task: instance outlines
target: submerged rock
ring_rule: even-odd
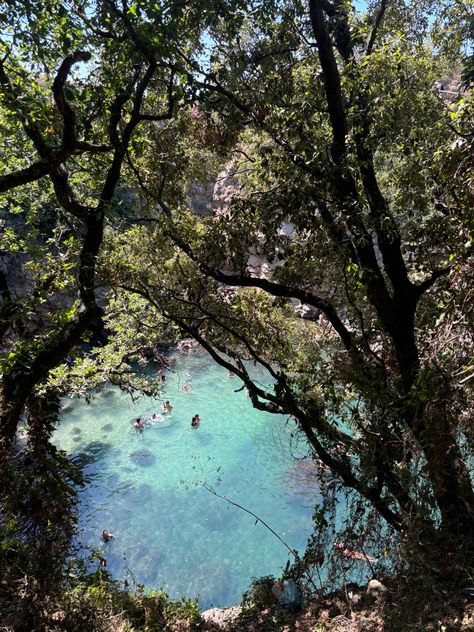
[[[144,450],[138,450],[129,454],[130,458],[135,464],[143,466],[148,467],[152,465],[156,462],[156,458],[154,454],[147,450],[143,449]]]
[[[155,494],[155,490],[148,484],[143,484],[138,487],[137,491],[137,495],[138,497],[140,502],[147,502],[152,499]]]
[[[71,434],[74,435],[80,434],[82,432],[80,428],[79,427],[75,427],[71,430]]]
[[[311,458],[297,459],[292,466],[285,474],[284,486],[287,492],[294,498],[302,496],[306,497],[311,492],[317,493],[319,489],[319,467],[315,460]]]
[[[62,412],[68,412],[72,410],[77,406],[78,400],[76,399],[70,399],[67,401],[62,403]]]
[[[101,427],[101,431],[102,430],[106,432],[111,432],[109,431],[113,430],[113,424],[109,423]]]

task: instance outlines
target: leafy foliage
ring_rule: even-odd
[[[291,416],[319,467],[325,503],[316,515],[320,539],[307,554],[317,566],[328,540],[336,500],[346,493],[351,522],[343,535],[351,545],[386,549],[396,536],[410,550],[428,559],[428,543],[446,541],[450,557],[472,559],[473,482],[472,477],[472,305],[471,252],[473,96],[469,81],[472,63],[472,15],[461,2],[369,2],[363,14],[344,1],[205,2],[25,1],[9,0],[1,11],[0,128],[2,134],[0,312],[1,355],[0,458],[9,466],[0,491],[5,505],[7,551],[15,550],[15,480],[25,493],[29,480],[15,464],[14,436],[25,415],[29,441],[27,449],[57,495],[71,485],[65,461],[49,447],[60,394],[82,395],[110,380],[131,391],[159,392],[144,370],[149,362],[159,363],[158,344],[190,334],[217,360],[240,378],[256,408]],[[194,190],[207,191],[216,183],[222,199],[206,202],[199,217],[189,207]],[[274,386],[266,388],[252,380],[248,362],[264,366]]]

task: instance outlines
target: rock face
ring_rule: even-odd
[[[301,303],[301,301],[297,299],[290,300],[295,308],[295,313],[301,318],[311,320],[315,320],[319,317],[320,311],[314,307]]]
[[[212,184],[203,185],[201,184],[193,184],[188,192],[189,205],[193,213],[199,217],[203,217],[210,214],[212,211],[213,194],[214,188]]]
[[[229,208],[233,199],[238,196],[240,188],[239,183],[235,175],[235,168],[234,161],[230,161],[218,175],[213,191],[213,205],[214,215],[217,216],[225,215]]]
[[[199,217],[207,216],[212,214],[216,217],[221,217],[225,216],[229,209],[233,198],[239,194],[239,183],[234,174],[235,168],[234,161],[230,161],[218,175],[214,184],[210,183],[204,184],[197,183],[192,185],[188,192],[188,197],[190,209]]]

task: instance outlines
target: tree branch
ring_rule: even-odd
[[[366,56],[371,55],[374,47],[378,31],[384,17],[385,12],[389,3],[389,0],[381,0],[380,8],[377,14],[376,18],[367,46],[366,52]]]
[[[452,269],[451,267],[447,267],[439,269],[433,271],[431,275],[420,284],[416,288],[416,294],[419,299],[428,289],[434,285],[439,278],[445,275],[450,273]]]
[[[65,96],[64,89],[64,84],[73,65],[81,61],[89,61],[91,58],[91,53],[86,51],[76,51],[66,56],[59,68],[53,83],[53,94],[56,105],[63,119],[63,131],[62,144],[63,148],[69,148],[73,149],[76,145],[76,132],[75,125],[76,119],[75,114]]]
[[[318,45],[318,52],[323,74],[323,78],[333,134],[333,140],[331,151],[334,162],[338,165],[346,152],[346,144],[347,124],[340,80],[337,64],[326,25],[320,0],[309,0],[310,16],[312,26]]]
[[[93,23],[83,11],[74,3],[75,8],[74,13],[83,20],[83,21],[89,28],[94,34],[106,39],[112,39],[120,43],[125,41],[130,37],[126,34],[118,35],[112,31],[103,29]]]
[[[21,95],[18,89],[10,80],[5,70],[3,62],[0,62],[0,84],[4,89],[9,99],[19,114],[25,132],[32,141],[41,158],[41,160],[24,169],[0,176],[0,193],[52,174],[71,156],[87,152],[96,153],[110,151],[111,147],[104,145],[97,145],[77,140],[75,126],[75,115],[64,94],[64,85],[72,66],[76,63],[90,59],[90,53],[82,51],[77,51],[64,58],[53,83],[53,93],[57,107],[63,118],[63,133],[61,147],[48,147],[36,123],[32,120],[21,99]],[[64,198],[66,204],[73,198],[70,190]]]

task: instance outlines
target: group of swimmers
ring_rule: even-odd
[[[145,420],[140,417],[137,417],[134,422],[133,425],[136,431],[142,433],[145,427]],[[162,409],[164,413],[171,413],[173,407],[169,400],[166,400],[163,405]],[[201,420],[199,414],[197,414],[192,417],[191,426],[194,427],[199,427]],[[160,414],[154,413],[151,418],[152,421],[164,421],[164,417]]]
[[[134,422],[133,425],[137,432],[142,432],[145,427],[145,420],[140,417],[137,417]],[[169,400],[166,400],[163,405],[162,409],[164,413],[170,413],[173,408]],[[157,413],[154,413],[151,418],[152,421],[163,421],[164,419],[162,415]]]

